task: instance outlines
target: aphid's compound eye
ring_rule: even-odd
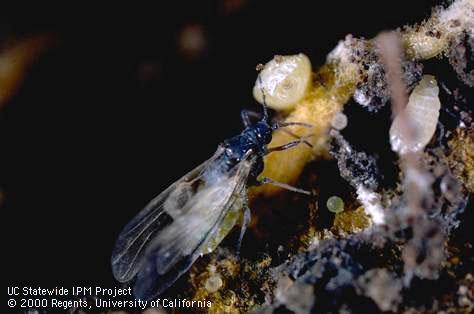
[[[311,83],[311,64],[307,56],[302,54],[287,56],[276,56],[269,62],[268,62],[260,73],[261,82],[257,79],[253,92],[254,97],[258,102],[263,103],[262,88],[265,95],[266,105],[276,110],[288,110],[292,109],[294,105],[304,97]]]
[[[270,143],[272,140],[271,131],[267,132],[264,140],[265,144],[270,144]]]

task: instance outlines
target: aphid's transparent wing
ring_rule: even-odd
[[[228,211],[233,207],[245,187],[247,179],[255,159],[252,157],[241,162],[233,169],[216,180],[212,180],[212,184],[206,185],[190,198],[182,209],[182,213],[176,216],[173,222],[162,230],[148,245],[146,249],[146,259],[139,271],[135,282],[134,291],[135,296],[145,299],[149,299],[159,294],[175,282],[177,278],[189,269],[196,259],[201,255],[209,240],[214,237]]]
[[[136,275],[144,261],[146,245],[155,237],[158,232],[173,221],[173,217],[165,208],[174,206],[170,202],[171,200],[185,202],[192,194],[193,187],[198,189],[201,182],[201,176],[205,169],[215,161],[217,157],[223,153],[220,147],[212,157],[178,180],[149,202],[147,206],[124,227],[117,240],[111,257],[113,275],[119,282],[126,282],[131,280]]]

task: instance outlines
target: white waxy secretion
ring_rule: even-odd
[[[291,110],[297,102],[301,100],[305,95],[311,83],[311,77],[312,73],[311,64],[307,56],[301,53],[297,55],[281,56],[275,56],[271,61],[266,64],[260,73],[261,83],[259,78],[254,85],[253,92],[254,97],[258,102],[263,103],[262,88],[265,95],[265,99],[268,106],[276,110]]]
[[[406,125],[402,119],[400,114],[395,117],[390,129],[390,141],[392,150],[402,154],[421,151],[428,144],[436,130],[441,104],[438,97],[439,89],[435,78],[431,75],[424,75],[421,80],[410,95],[408,103],[404,109],[404,113],[408,123],[414,130],[414,134],[407,134],[406,129]]]

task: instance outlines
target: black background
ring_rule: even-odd
[[[1,112],[0,129],[0,180],[5,199],[1,209],[3,238],[2,259],[7,285],[71,286],[76,285],[115,285],[110,268],[110,256],[114,241],[123,226],[153,197],[168,185],[211,155],[219,142],[241,130],[239,111],[243,108],[258,110],[250,93],[256,77],[255,66],[272,58],[274,54],[306,53],[315,65],[324,63],[326,54],[348,33],[369,38],[384,30],[421,20],[429,16],[434,1],[292,1],[248,0],[240,9],[226,14],[218,1],[175,1],[173,6],[160,1],[144,3],[137,1],[121,5],[47,5],[40,1],[27,5],[2,3],[0,33],[5,38],[19,38],[42,32],[54,34],[58,40],[31,68],[19,91]],[[207,47],[204,53],[194,58],[185,57],[177,48],[177,36],[182,27],[191,23],[203,25],[207,40]],[[147,64],[152,66],[152,75],[144,79],[142,71]]]

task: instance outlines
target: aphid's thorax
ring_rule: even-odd
[[[259,156],[263,156],[266,151],[266,145],[271,141],[272,129],[270,125],[265,121],[259,121],[254,125],[246,129],[240,134],[227,140],[223,143],[225,150],[225,160],[228,167],[231,168],[241,161],[244,156],[250,152]]]
[[[263,161],[262,157],[266,154],[266,144],[270,143],[272,135],[272,128],[265,120],[261,120],[254,125],[245,129],[242,133],[227,140],[222,143],[218,151],[218,157],[208,166],[203,175],[204,181],[209,184],[212,183],[214,184],[232,174],[232,170],[243,160],[251,155],[256,156],[256,158],[249,175],[251,177],[256,177],[263,169]]]

